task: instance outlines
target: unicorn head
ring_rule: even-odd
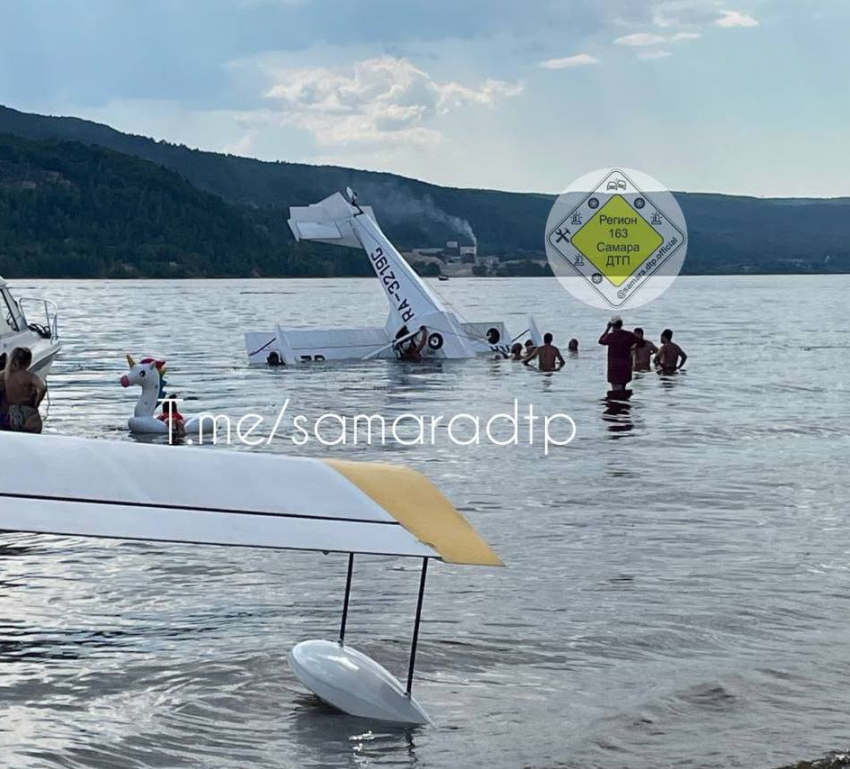
[[[167,370],[165,361],[159,361],[152,358],[144,358],[138,363],[128,354],[126,358],[130,369],[128,373],[122,376],[120,380],[122,387],[126,388],[135,385],[142,387],[142,392],[136,405],[135,416],[153,416],[158,404],[165,396],[165,381],[164,376]]]

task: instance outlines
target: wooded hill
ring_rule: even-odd
[[[0,274],[70,276],[211,276],[366,275],[369,268],[359,253],[294,243],[285,222],[287,206],[313,203],[348,185],[357,190],[362,201],[373,206],[386,233],[401,249],[442,245],[448,238],[469,242],[476,236],[480,253],[494,254],[507,261],[543,258],[543,233],[552,195],[449,188],[391,174],[336,167],[262,161],[202,151],[119,132],[107,126],[76,118],[33,115],[0,106],[0,158]],[[683,272],[697,274],[850,272],[850,199],[772,199],[693,193],[676,193],[689,227],[689,251]],[[515,274],[539,272],[513,266]]]

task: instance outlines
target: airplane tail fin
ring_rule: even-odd
[[[297,241],[307,240],[349,247],[360,248],[362,245],[351,225],[351,217],[362,212],[375,222],[375,216],[370,206],[362,207],[349,203],[338,191],[318,203],[300,207],[291,207],[288,224]]]
[[[371,207],[358,205],[352,192],[351,203],[338,191],[318,203],[303,207],[291,207],[288,223],[297,241],[306,240],[364,249],[390,305],[390,315],[387,326],[392,335],[404,327],[411,331],[418,327],[419,319],[437,312],[447,313],[440,299],[423,281],[392,244],[380,228]]]

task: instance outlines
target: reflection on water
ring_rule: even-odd
[[[435,565],[429,578],[417,666],[416,696],[437,722],[430,728],[397,731],[333,713],[307,694],[287,669],[286,654],[300,639],[336,637],[345,575],[345,556],[0,534],[0,675],[3,687],[0,733],[4,767],[231,767],[488,766],[771,767],[846,747],[850,562],[846,537],[848,422],[845,377],[850,349],[811,347],[825,317],[839,317],[850,280],[794,278],[681,278],[663,298],[625,318],[654,338],[669,325],[690,355],[687,374],[635,377],[629,402],[605,400],[605,350],[595,344],[607,315],[578,305],[553,282],[533,280],[454,280],[438,289],[472,319],[506,318],[511,329],[523,329],[530,308],[559,345],[578,337],[581,351],[558,375],[544,376],[510,360],[405,364],[388,361],[269,370],[247,368],[240,333],[285,325],[381,325],[386,310],[379,286],[371,281],[52,282],[45,288],[61,305],[66,348],[53,376],[48,431],[123,441],[137,393],[119,387],[126,352],[168,359],[170,387],[186,399],[180,411],[256,412],[273,419],[286,400],[312,421],[329,410],[344,414],[489,415],[532,404],[538,413],[566,412],[577,421],[576,441],[545,456],[541,445],[459,447],[440,429],[434,446],[293,446],[286,435],[260,450],[406,462],[430,475],[502,555],[509,568],[494,570]],[[347,639],[402,678],[405,673],[418,584],[417,565],[363,557],[355,573]],[[731,360],[728,351],[744,345],[748,354]]]
[[[627,400],[621,400],[614,396],[608,395],[604,400],[605,407],[603,413],[603,419],[606,423],[612,438],[623,437],[623,434],[631,432],[635,427],[631,418],[631,403]]]
[[[414,728],[389,724],[380,724],[342,714],[313,697],[295,695],[297,712],[293,720],[293,743],[302,749],[295,752],[297,766],[318,766],[335,764],[346,758],[353,764],[368,766],[374,760],[392,756],[392,763],[411,767],[420,765],[417,755],[417,738],[423,731],[423,726]]]

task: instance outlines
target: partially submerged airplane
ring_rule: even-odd
[[[434,485],[418,472],[397,466],[230,451],[204,451],[121,442],[9,433],[3,436],[4,458],[0,466],[0,530],[150,541],[305,550],[347,554],[348,564],[340,629],[337,640],[303,640],[291,650],[288,660],[295,676],[320,699],[353,716],[405,724],[429,724],[430,719],[411,693],[428,562],[435,559],[457,564],[501,566],[500,559]],[[346,624],[355,554],[417,558],[422,564],[406,685],[371,658],[346,644]]]
[[[249,332],[244,336],[250,363],[293,364],[331,360],[364,360],[396,357],[401,346],[419,334],[422,327],[427,328],[427,341],[421,354],[429,358],[468,359],[480,354],[507,353],[512,341],[502,321],[470,323],[462,320],[423,281],[395,248],[378,225],[372,207],[358,205],[355,193],[348,189],[348,201],[338,192],[318,203],[303,207],[291,207],[288,223],[296,239],[364,249],[389,302],[389,315],[384,327],[315,330],[276,326],[274,332]],[[536,345],[542,342],[532,321],[527,331]]]

